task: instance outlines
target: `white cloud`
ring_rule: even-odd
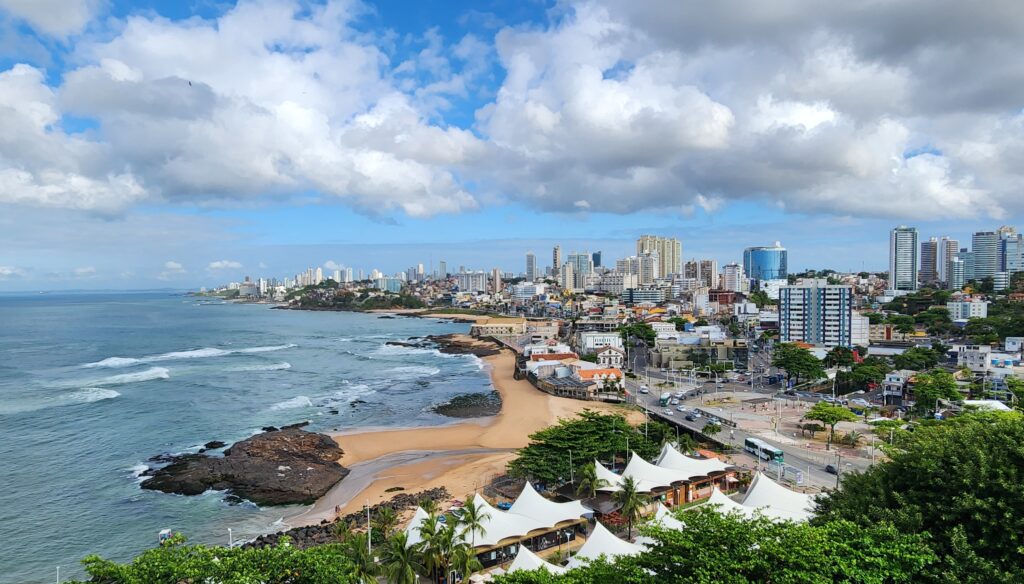
[[[185,270],[182,264],[178,262],[174,261],[167,261],[164,265],[165,270],[172,272],[184,272]]]
[[[94,16],[100,4],[98,0],[0,0],[0,10],[4,10],[28,23],[35,29],[44,34],[59,37],[64,37],[81,31]]]
[[[8,280],[16,278],[20,278],[24,276],[24,270],[16,267],[10,266],[4,266],[0,265],[0,280]]]
[[[170,260],[164,263],[163,270],[157,274],[156,278],[162,281],[167,281],[179,277],[184,276],[187,272],[182,264],[176,261]]]
[[[240,269],[243,267],[242,264],[236,261],[228,260],[220,260],[214,261],[209,264],[207,269],[210,270],[236,269]]]
[[[328,270],[339,270],[346,269],[344,265],[337,263],[332,260],[327,260],[323,265],[324,268]]]
[[[86,278],[90,277],[95,276],[97,272],[96,268],[91,266],[85,267],[78,267],[73,270],[74,276],[78,278]]]

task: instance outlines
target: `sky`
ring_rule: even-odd
[[[590,0],[244,1],[190,0],[0,0],[0,290],[193,288],[260,276],[283,277],[316,265],[394,272],[419,263],[522,272],[527,250],[550,264],[551,249],[601,251],[606,261],[633,253],[639,234],[674,236],[683,242],[683,256],[740,262],[743,248],[781,241],[790,251],[791,269],[885,270],[889,229],[902,223],[919,227],[922,237],[949,235],[969,242],[971,232],[1024,223],[1024,60],[1024,14],[1015,0],[966,3],[959,0],[877,0],[823,3],[812,0]]]

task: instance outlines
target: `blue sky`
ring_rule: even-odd
[[[124,2],[97,0],[0,1],[0,122],[9,129],[0,143],[0,290],[184,287],[216,284],[248,275],[281,276],[328,262],[393,272],[421,262],[521,272],[528,249],[546,261],[555,242],[565,250],[601,250],[609,261],[632,252],[636,236],[649,232],[681,238],[686,256],[739,262],[744,247],[780,241],[789,248],[792,268],[885,269],[888,229],[903,223],[919,226],[923,237],[948,234],[968,241],[970,232],[1021,223],[1024,71],[993,65],[994,51],[1021,44],[1022,19],[1011,3],[994,3],[1005,19],[983,19],[951,1],[928,5],[935,17],[925,30],[901,16],[907,5],[874,10],[838,5],[809,11],[802,1],[759,10],[672,1],[513,2],[369,1]]]

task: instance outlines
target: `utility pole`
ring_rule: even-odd
[[[372,529],[370,521],[370,508],[368,498],[366,501],[367,533],[367,538],[368,550],[371,560],[372,558]]]

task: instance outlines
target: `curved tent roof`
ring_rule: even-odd
[[[727,470],[729,465],[717,458],[699,459],[690,457],[683,454],[668,444],[665,444],[656,462],[657,466],[675,470],[690,475],[687,477],[705,476],[712,472]]]
[[[501,511],[493,507],[477,493],[474,497],[474,501],[488,517],[482,522],[483,533],[477,532],[475,536],[475,542],[477,546],[483,546],[494,545],[505,538],[525,535],[533,530],[553,527],[555,521],[546,521],[534,519],[521,514]]]
[[[596,460],[594,461],[596,474],[598,479],[606,481],[608,485],[597,489],[600,491],[616,491],[621,483],[622,477],[606,468],[603,464]]]
[[[567,571],[566,568],[552,564],[542,559],[528,549],[524,545],[520,545],[518,553],[506,573],[511,573],[519,570],[526,571],[530,571],[542,569],[552,574],[561,574]]]
[[[761,473],[756,473],[742,502],[745,507],[765,510],[767,516],[776,517],[798,521],[806,521],[813,515],[815,504],[813,496],[793,491],[777,483]]]
[[[667,528],[678,530],[683,530],[685,526],[682,521],[678,520],[663,504],[659,504],[656,511],[653,521],[662,525]]]
[[[605,528],[599,521],[594,530],[575,556],[569,562],[567,566],[570,569],[585,565],[585,560],[593,560],[603,555],[610,560],[620,556],[633,555],[643,552],[643,547],[623,540],[617,537]]]
[[[657,487],[667,487],[678,481],[688,480],[691,475],[675,470],[658,466],[648,462],[632,451],[630,460],[623,472],[623,477],[632,477],[637,484],[638,492],[648,492]]]
[[[428,513],[421,507],[417,507],[415,512],[405,530],[407,537],[407,545],[411,547],[421,541],[420,532],[420,526],[423,520],[428,517]]]
[[[727,514],[734,511],[739,513],[746,518],[753,518],[756,514],[756,510],[736,502],[724,494],[716,487],[714,487],[712,494],[707,500],[707,504],[716,505],[720,506],[719,511]]]
[[[577,501],[573,501],[562,503],[552,501],[538,494],[530,483],[527,481],[522,491],[510,508],[510,512],[528,517],[537,521],[552,525],[565,521],[578,519],[582,516],[592,512]]]

